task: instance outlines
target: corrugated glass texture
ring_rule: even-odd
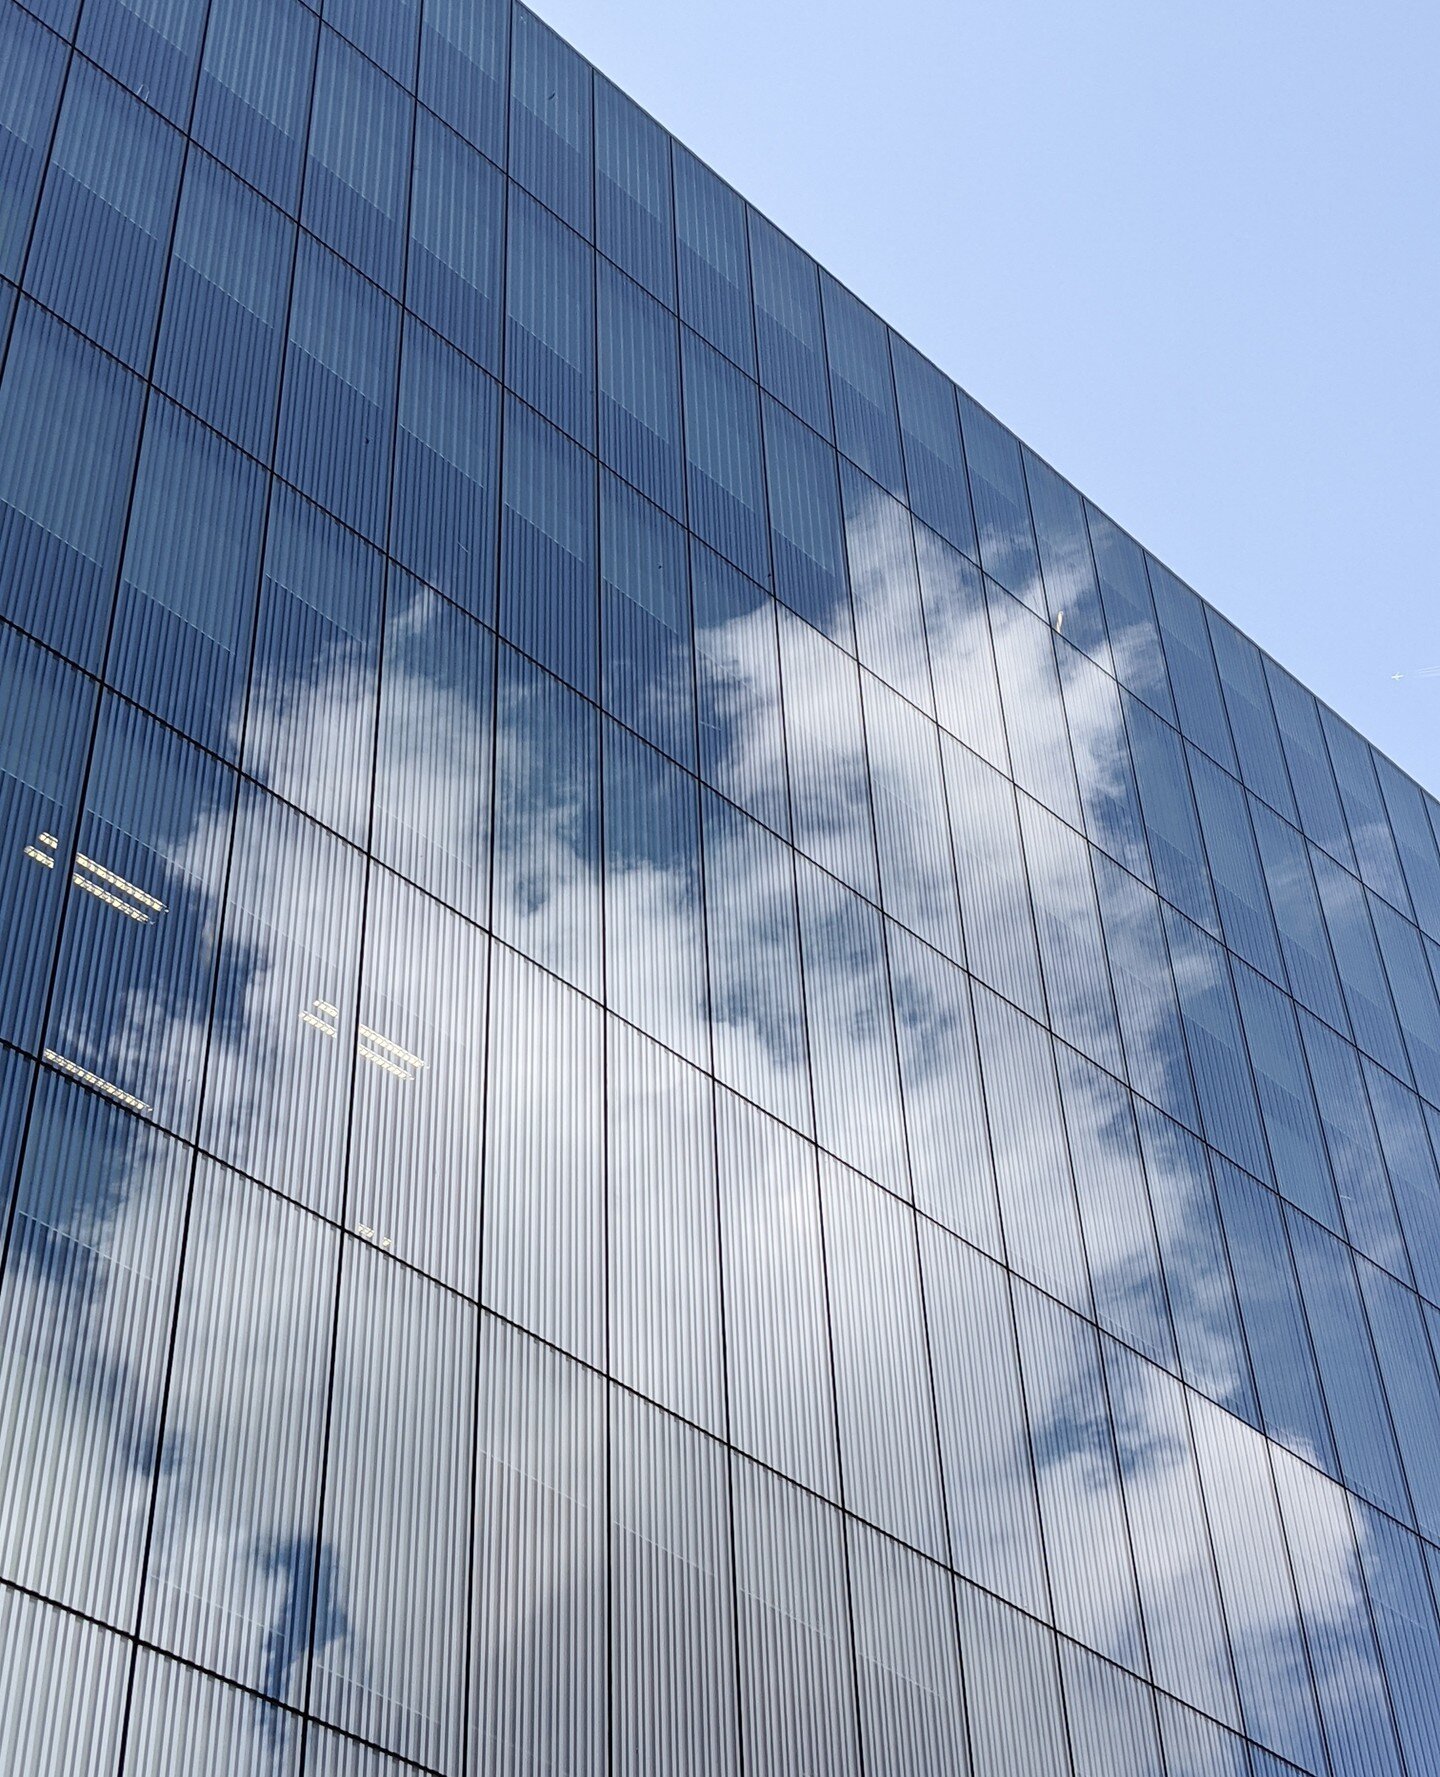
[[[7,1771],[368,1777],[698,1772],[1111,1777],[1425,1777],[1440,1724],[1440,808],[519,5],[490,0],[0,0],[0,1645],[0,1763]]]

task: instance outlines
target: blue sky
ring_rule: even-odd
[[[1058,0],[871,0],[535,0],[543,16],[1127,528],[1429,787],[1440,793],[1440,208],[1440,7],[1417,0],[1097,0],[1067,5]]]

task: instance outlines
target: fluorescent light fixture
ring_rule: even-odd
[[[147,892],[83,854],[77,854],[76,861],[77,867],[88,872],[95,877],[152,912],[161,913],[166,911],[165,905]]]
[[[153,1108],[113,1083],[105,1080],[89,1070],[49,1049],[44,1049],[43,1059],[89,1087],[107,1096],[124,1107],[141,1114],[147,1113]]]
[[[48,869],[54,869],[55,860],[53,856],[31,845],[27,845],[23,850],[25,855]]]

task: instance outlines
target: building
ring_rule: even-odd
[[[156,1774],[882,1777],[1425,1777],[1440,1770],[1440,809],[522,8],[483,1],[207,0],[0,0],[0,1236],[0,1768],[37,1777]]]

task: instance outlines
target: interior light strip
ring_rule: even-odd
[[[165,905],[150,894],[82,854],[77,854],[76,864],[153,912],[162,913],[166,911]]]
[[[302,1022],[317,1030],[322,1034],[332,1039],[336,1038],[337,1032],[333,1025],[309,1010],[303,1010],[299,1015]]]
[[[72,880],[77,886],[139,923],[149,923],[149,914],[127,903],[82,875],[78,871],[73,874]]]
[[[369,1027],[359,1026],[359,1036],[404,1063],[415,1068],[423,1068],[426,1064],[424,1060],[405,1050],[400,1046]]]
[[[412,1081],[414,1076],[405,1068],[361,1045],[358,1050],[359,1055],[364,1059],[381,1068],[395,1077],[408,1083]]]
[[[32,845],[27,845],[24,849],[24,855],[32,859],[47,868],[53,869],[55,862],[54,857]]]
[[[43,1059],[88,1086],[104,1094],[125,1107],[141,1114],[149,1113],[151,1107],[128,1092],[50,1049],[43,1050]]]

